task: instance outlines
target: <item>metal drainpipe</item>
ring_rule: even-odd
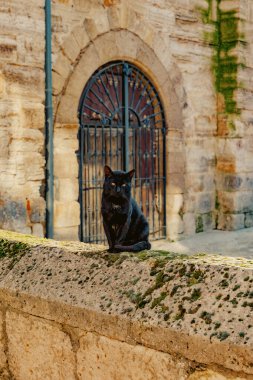
[[[52,93],[52,73],[51,50],[51,0],[45,0],[45,44],[46,42],[45,51],[45,144],[46,166],[46,238],[53,238],[54,232],[53,224],[54,214],[54,181],[53,142],[53,116]]]

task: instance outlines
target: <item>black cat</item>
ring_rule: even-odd
[[[131,181],[135,171],[134,169],[127,173],[122,171],[112,171],[107,165],[104,168],[105,177],[102,196],[102,205],[101,209],[103,218],[103,222],[105,233],[107,237],[109,246],[109,252],[121,252],[125,251],[134,252],[138,252],[145,249],[150,249],[151,245],[148,240],[149,232],[149,228],[148,223],[141,211],[136,202],[131,196]]]

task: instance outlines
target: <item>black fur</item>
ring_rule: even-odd
[[[148,240],[149,232],[149,228],[148,223],[141,211],[136,202],[131,196],[131,181],[134,174],[134,170],[127,173],[122,171],[113,171],[107,166],[104,167],[105,177],[102,196],[102,205],[101,209],[103,218],[103,223],[109,246],[109,252],[121,252],[125,251],[134,252],[138,252],[145,249],[150,249],[151,245]]]

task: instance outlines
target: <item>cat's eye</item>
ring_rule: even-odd
[[[113,181],[111,184],[112,186],[116,186],[116,185]]]
[[[122,184],[122,187],[126,187],[126,184]]]

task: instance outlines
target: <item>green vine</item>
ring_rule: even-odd
[[[212,25],[214,29],[213,32],[207,33],[205,35],[205,40],[214,48],[212,67],[215,79],[215,84],[216,92],[222,96],[224,101],[223,112],[227,114],[239,114],[240,111],[234,98],[235,91],[240,87],[238,80],[238,68],[244,66],[239,60],[236,54],[235,48],[241,43],[245,44],[244,36],[239,33],[239,25],[240,19],[237,14],[237,10],[222,10],[222,6],[227,0],[204,0],[209,4],[205,10],[201,10],[203,22]]]

